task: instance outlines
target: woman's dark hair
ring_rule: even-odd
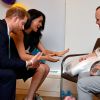
[[[100,10],[100,6],[99,5],[96,9],[96,12],[99,8]]]
[[[33,20],[41,16],[43,17],[43,20],[42,25],[39,30],[40,31],[44,30],[45,22],[45,15],[40,11],[35,9],[31,9],[29,10],[28,11],[28,12],[30,16],[30,17],[27,21],[24,27],[26,29],[27,29],[31,26],[32,20]]]
[[[26,23],[24,27],[25,29],[25,30],[29,28],[30,27],[33,20],[41,16],[43,17],[43,20],[42,25],[38,30],[37,32],[31,31],[33,32],[29,32],[31,33],[27,35],[29,36],[24,35],[24,41],[26,50],[28,46],[30,46],[30,50],[29,51],[31,52],[35,49],[33,48],[37,48],[37,46],[42,36],[41,31],[44,30],[45,22],[45,16],[42,12],[35,9],[31,9],[29,10],[28,11],[30,17]]]

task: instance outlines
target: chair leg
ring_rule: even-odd
[[[63,78],[61,76],[60,83],[60,100],[63,100],[63,92],[62,94],[63,90]]]

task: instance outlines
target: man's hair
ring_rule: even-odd
[[[6,18],[11,18],[15,16],[17,16],[21,19],[23,19],[25,16],[29,18],[29,14],[28,13],[24,8],[20,7],[11,7],[11,8],[7,10],[6,14]]]
[[[96,12],[99,8],[100,10],[100,6],[99,5],[96,9]]]

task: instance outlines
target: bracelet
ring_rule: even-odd
[[[33,61],[32,60],[29,61],[30,63],[31,66],[33,63]]]
[[[30,62],[26,61],[26,69],[29,70],[29,63]]]
[[[29,70],[31,65],[33,64],[32,60],[28,61],[26,61],[26,66],[27,70]]]

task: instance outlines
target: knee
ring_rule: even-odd
[[[38,69],[38,70],[43,71],[41,72],[46,74],[49,73],[50,69],[48,65],[44,64],[40,64],[40,65]]]
[[[78,80],[77,84],[77,88],[81,90],[83,90],[87,88],[87,87],[83,79],[79,79],[81,80]]]
[[[45,65],[44,63],[45,73],[49,73],[50,69],[50,68],[46,63]]]
[[[77,85],[78,88],[83,86],[83,84],[81,80],[82,79],[78,80]]]

